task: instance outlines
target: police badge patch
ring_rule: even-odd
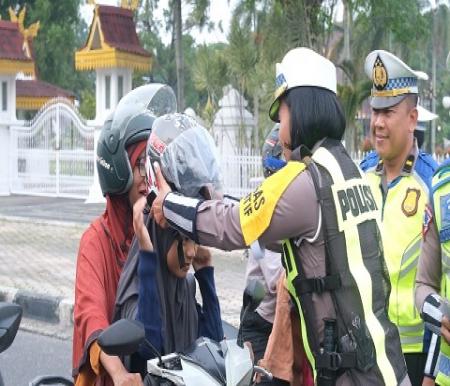
[[[379,55],[378,55],[374,63],[372,75],[374,87],[378,90],[383,90],[386,86],[388,82],[388,76],[387,71],[382,60],[381,59]]]
[[[433,217],[433,213],[431,208],[429,204],[428,203],[425,207],[423,222],[422,235],[424,239],[426,238],[426,234],[427,234],[430,228],[430,226],[432,222]]]
[[[408,217],[415,215],[417,212],[418,206],[418,202],[421,194],[420,190],[413,188],[408,188],[406,192],[406,194],[401,207],[404,214]]]
[[[450,240],[450,194],[448,194],[441,197],[440,198],[441,225],[440,237],[440,241],[443,242]]]

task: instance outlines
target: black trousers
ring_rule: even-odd
[[[412,386],[421,386],[423,381],[425,365],[426,364],[427,354],[425,353],[405,353],[404,355],[407,367],[409,377],[411,381]]]
[[[259,360],[263,358],[272,329],[272,324],[263,318],[256,312],[250,312],[245,315],[245,319],[241,321],[241,325],[243,341],[247,341],[251,342],[254,355],[254,363],[256,364]],[[277,378],[273,378],[271,381],[265,380],[261,381],[258,385],[271,386],[289,386],[289,382]]]

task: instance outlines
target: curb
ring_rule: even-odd
[[[67,299],[60,297],[34,293],[24,290],[19,290],[15,288],[0,286],[0,301],[15,303],[23,307],[23,317],[32,319],[64,327],[68,327],[73,326],[73,302],[71,299]]]
[[[63,221],[50,219],[37,218],[28,216],[16,216],[4,215],[0,214],[0,220],[4,221],[32,223],[42,225],[50,225],[66,227],[85,227],[89,226],[90,222]]]

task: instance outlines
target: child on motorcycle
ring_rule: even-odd
[[[184,351],[200,336],[206,336],[218,342],[224,337],[221,321],[220,307],[216,292],[210,251],[183,237],[176,231],[159,227],[150,216],[145,220],[144,212],[147,202],[145,197],[140,197],[134,207],[133,224],[139,249],[138,258],[138,273],[139,285],[136,318],[144,324],[146,337],[161,354]],[[206,198],[215,195],[219,186],[219,169],[213,141],[208,132],[188,116],[181,114],[170,114],[156,119],[152,128],[152,133],[147,144],[147,169],[151,186],[151,163],[157,161],[161,165],[162,171],[175,189],[192,197],[202,196]],[[189,272],[192,264],[202,297],[202,307],[197,303],[195,297],[195,282]],[[147,359],[155,357],[155,353],[143,348],[139,354]]]

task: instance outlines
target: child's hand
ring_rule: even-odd
[[[147,251],[153,251],[153,246],[149,234],[148,230],[144,222],[144,211],[146,204],[146,197],[142,196],[136,202],[133,207],[133,226],[139,245],[139,249]]]
[[[207,248],[202,246],[198,246],[196,253],[196,255],[193,260],[192,264],[195,271],[197,271],[205,267],[212,266],[211,251]]]

